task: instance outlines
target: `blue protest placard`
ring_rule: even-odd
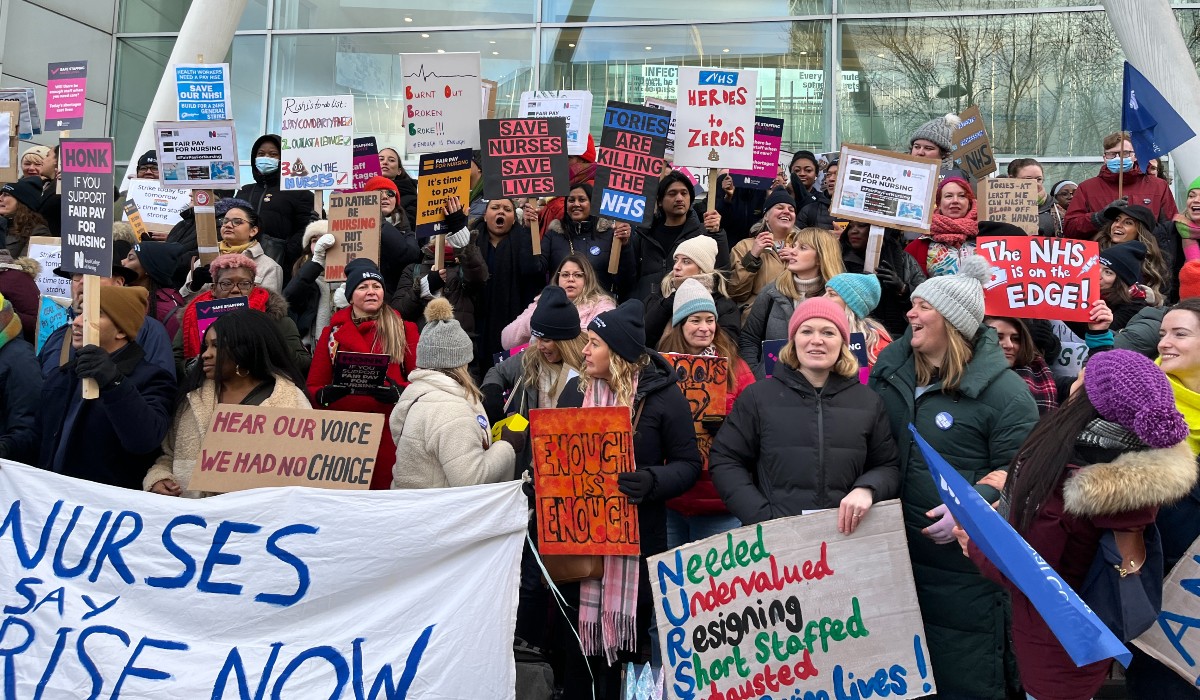
[[[233,119],[231,105],[229,86],[229,65],[223,64],[190,64],[174,66],[178,103],[178,121],[212,121]]]
[[[68,313],[69,300],[42,295],[39,299],[39,304],[36,328],[36,352],[40,352],[43,345],[56,330],[70,323],[71,319]]]

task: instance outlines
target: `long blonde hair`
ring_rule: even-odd
[[[541,376],[546,373],[556,376],[560,368],[547,362],[541,352],[537,351],[532,342],[521,354],[522,374],[522,382],[526,388],[538,389]],[[582,352],[588,338],[587,334],[581,331],[579,335],[569,340],[555,340],[554,342],[560,354],[563,366],[573,369],[582,376],[584,364]]]
[[[942,368],[936,368],[919,352],[913,351],[915,373],[917,386],[925,386],[934,382],[935,370],[939,369],[943,392],[956,392],[965,374],[967,365],[973,356],[973,347],[966,337],[946,321],[945,330],[948,340]]]
[[[699,282],[709,291],[725,297],[729,297],[726,279],[723,273],[719,272],[703,273],[687,277],[683,279],[695,279]],[[673,282],[673,272],[668,272],[664,277],[660,285],[661,294],[665,298],[669,298],[677,289]]]
[[[396,311],[385,303],[374,316],[365,317],[376,321],[377,327],[376,337],[381,346],[382,352],[388,355],[391,361],[402,366],[404,362],[407,349],[407,341],[403,320]]]
[[[482,404],[483,396],[470,373],[466,365],[453,368],[436,370],[449,377],[462,387],[464,394],[464,398],[473,403],[478,404]]]
[[[845,314],[852,333],[860,333],[864,336],[865,346],[869,364],[874,365],[877,359],[877,353],[875,349],[881,338],[880,333],[887,330],[877,321],[870,317],[860,318],[846,305]]]
[[[790,234],[785,242],[785,247],[796,247],[800,245],[808,245],[816,250],[819,275],[822,291],[825,283],[835,276],[845,272],[839,243],[832,233],[821,228],[809,227]],[[784,296],[795,301],[801,301],[801,291],[797,288],[792,271],[785,268],[776,280],[776,287]]]
[[[558,285],[558,276],[566,263],[571,262],[580,268],[584,277],[584,287],[573,303],[577,308],[584,304],[592,305],[609,296],[600,286],[595,270],[589,262],[581,256],[575,253],[565,256],[555,271],[554,285]]]
[[[632,408],[635,397],[634,386],[634,380],[644,368],[650,364],[650,358],[648,354],[643,354],[634,362],[630,362],[610,350],[609,360],[610,366],[609,372],[612,378],[607,383],[615,395],[617,405]],[[592,381],[597,381],[585,373],[581,373],[580,390],[586,394]]]

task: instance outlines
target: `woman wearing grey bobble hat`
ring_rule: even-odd
[[[389,425],[396,445],[396,457],[391,488],[438,488],[495,483],[512,478],[516,452],[524,447],[524,434],[507,434],[502,442],[492,443],[490,425],[481,402],[482,396],[467,368],[473,357],[472,342],[453,316],[453,308],[445,298],[434,298],[425,308],[426,325],[417,344],[416,369],[408,375],[409,383],[390,415]]]
[[[979,256],[964,257],[957,274],[931,278],[913,290],[908,331],[882,351],[871,373],[870,386],[882,397],[901,456],[901,498],[912,566],[938,690],[944,696],[1001,700],[1019,686],[1008,633],[1009,605],[1007,594],[964,559],[952,533],[955,525],[908,430],[909,423],[990,502],[998,501],[1011,460],[1038,419],[1038,411],[1025,382],[1010,370],[994,330],[984,325],[984,284],[990,277],[989,263]]]

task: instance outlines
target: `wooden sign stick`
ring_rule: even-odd
[[[82,310],[83,318],[83,345],[98,345],[100,341],[98,323],[100,312],[99,302],[100,278],[95,275],[83,275],[83,284]],[[99,397],[99,386],[95,379],[85,378],[82,382],[82,399],[95,399]],[[71,335],[69,332],[64,338],[64,343],[71,343]]]
[[[714,168],[709,168],[709,179],[707,207],[707,212],[712,212],[716,210],[716,204],[718,193],[716,190],[716,184],[718,176],[718,169]]]
[[[532,249],[533,256],[540,256],[542,252],[541,247],[541,237],[539,229],[539,222],[537,217],[535,216],[530,224]]]
[[[446,238],[445,234],[439,234],[434,237],[434,258],[433,271],[441,271],[445,266],[445,260],[444,251]]]
[[[219,255],[218,240],[218,232],[215,213],[214,195],[212,190],[195,190],[194,195],[194,203],[193,210],[197,233],[197,246],[201,263],[207,266]]]
[[[610,255],[608,265],[608,272],[613,275],[617,274],[619,268],[620,258],[623,246],[623,241],[617,238],[614,230],[614,235],[610,251]]]

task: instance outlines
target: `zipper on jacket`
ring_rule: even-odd
[[[823,499],[828,503],[828,491],[827,480],[825,476],[824,441],[823,408],[823,387],[817,389],[816,394],[817,421],[818,429],[818,468],[817,472],[820,483],[818,491]]]

